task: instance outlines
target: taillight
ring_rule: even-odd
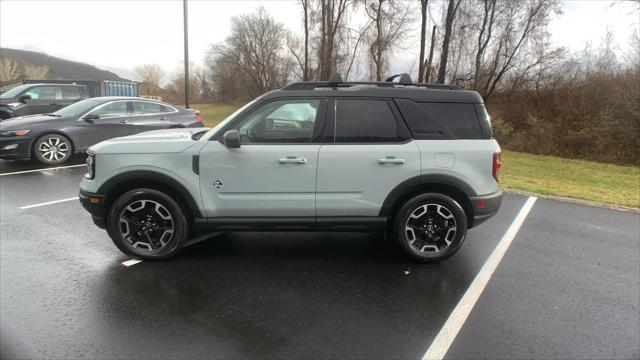
[[[197,121],[201,121],[202,119],[201,115],[198,113],[195,114],[195,118]]]
[[[495,152],[497,153],[493,153],[493,157],[492,174],[494,178],[497,182],[500,182],[499,177],[500,169],[502,165],[501,158],[501,153],[499,152]]]

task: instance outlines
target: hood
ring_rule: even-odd
[[[13,98],[0,98],[0,105],[5,105],[18,102],[18,99],[15,97],[11,97]]]
[[[5,130],[19,130],[19,128],[27,127],[33,125],[37,125],[45,123],[50,123],[57,120],[61,120],[64,118],[57,118],[57,117],[40,114],[38,115],[31,115],[7,119],[0,121],[0,129]]]
[[[208,130],[207,128],[179,128],[177,129],[153,130],[129,136],[114,138],[104,141],[93,146],[89,150],[90,152],[101,154],[160,153],[175,153],[184,151],[198,141],[191,138],[195,133]]]

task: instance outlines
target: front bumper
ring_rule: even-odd
[[[106,218],[105,205],[106,201],[106,196],[104,195],[92,193],[83,190],[79,190],[79,198],[80,202],[85,209],[91,214],[94,224],[101,228],[105,228],[106,224],[105,222]]]
[[[497,192],[485,195],[473,197],[470,197],[471,205],[472,203],[474,213],[473,222],[474,227],[480,224],[496,214],[501,206],[502,198],[503,194],[501,190],[498,190]]]
[[[32,140],[31,138],[22,136],[18,137],[0,137],[0,159],[27,159],[31,157],[31,144]]]

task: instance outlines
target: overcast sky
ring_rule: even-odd
[[[113,70],[126,77],[130,77],[132,69],[137,65],[147,63],[158,63],[169,72],[175,71],[183,57],[182,1],[169,0],[161,1],[68,1],[0,0],[0,46],[5,47],[41,51],[51,55],[88,63]],[[620,50],[628,50],[630,34],[639,27],[640,16],[631,3],[622,3],[611,6],[612,1],[586,0],[563,1],[563,14],[554,19],[551,25],[552,39],[556,45],[565,47],[572,51],[581,50],[589,40],[597,46],[608,28],[613,31]],[[219,1],[189,0],[189,40],[191,61],[200,64],[209,45],[224,39],[228,32],[232,16],[251,11],[260,5],[293,32],[300,34],[302,29],[300,4],[296,1]],[[392,67],[397,71],[409,71],[416,59],[417,45],[415,50],[398,53]]]

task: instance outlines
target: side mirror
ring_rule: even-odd
[[[95,120],[96,120],[100,118],[99,115],[95,114],[88,114],[83,117],[82,120],[88,123],[92,123],[93,124]]]
[[[240,148],[240,138],[239,134],[237,130],[228,130],[223,136],[223,141],[224,145],[228,148]]]
[[[27,94],[23,95],[21,95],[18,100],[22,103],[26,103],[26,100],[30,100],[31,98],[31,96]]]

